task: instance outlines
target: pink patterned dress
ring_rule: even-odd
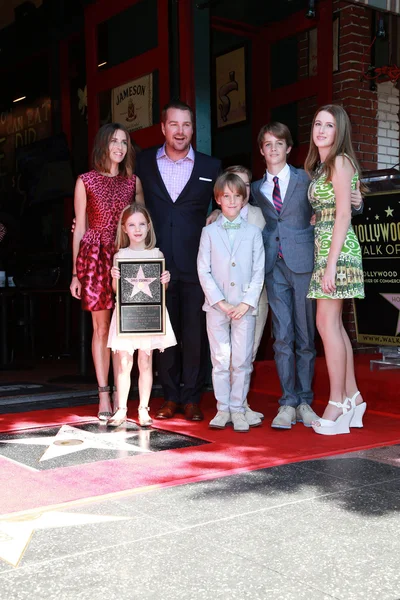
[[[83,310],[96,311],[112,309],[114,305],[114,294],[112,289],[110,272],[112,265],[117,225],[122,210],[135,200],[136,177],[128,178],[119,175],[112,177],[103,175],[93,169],[92,171],[79,175],[85,187],[87,198],[87,207],[88,227],[80,243],[80,247],[76,262],[76,268],[77,276],[82,286],[81,297]]]

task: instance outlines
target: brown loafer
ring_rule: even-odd
[[[173,417],[177,411],[178,405],[176,402],[172,401],[166,401],[161,407],[158,411],[155,416],[155,419],[168,419]]]
[[[198,404],[194,403],[187,403],[184,407],[184,413],[186,420],[195,421],[201,421],[205,418],[204,417],[202,413]]]

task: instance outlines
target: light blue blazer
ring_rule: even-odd
[[[257,314],[258,301],[263,287],[264,279],[265,256],[261,231],[257,226],[250,224],[243,220],[236,234],[232,249],[226,231],[222,226],[222,215],[215,222],[202,229],[197,262],[197,266],[200,283],[205,295],[203,310],[207,312],[219,301],[225,300],[233,305],[243,302],[253,307],[253,315]]]

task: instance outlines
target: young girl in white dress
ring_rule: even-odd
[[[108,346],[115,353],[114,366],[117,390],[113,416],[106,422],[110,426],[118,427],[125,422],[127,414],[127,403],[131,381],[130,376],[133,363],[134,351],[138,350],[139,386],[139,406],[138,413],[140,426],[151,426],[152,420],[149,415],[149,400],[153,383],[152,360],[152,355],[154,348],[162,351],[166,348],[176,345],[176,339],[166,310],[166,335],[118,336],[116,324],[116,308],[114,308],[108,338]],[[154,229],[150,216],[144,205],[133,203],[124,209],[119,220],[116,239],[116,253],[113,259],[120,258],[163,258],[163,254],[155,245],[156,241]],[[120,273],[120,269],[114,265],[111,270],[113,288],[115,293]],[[170,275],[169,271],[164,271],[160,278],[161,283],[167,285],[170,280]]]

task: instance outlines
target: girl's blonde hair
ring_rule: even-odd
[[[313,177],[315,171],[320,160],[318,149],[313,140],[313,135],[314,125],[318,114],[322,111],[328,112],[335,119],[336,131],[333,145],[321,168],[321,174],[326,175],[326,181],[331,181],[334,169],[336,157],[346,155],[351,159],[360,177],[361,177],[361,169],[354,151],[351,139],[351,124],[347,113],[341,105],[329,104],[318,109],[315,114],[312,123],[309,150],[305,162],[304,168],[309,176]],[[361,185],[361,191],[367,191],[366,186]]]
[[[127,220],[135,213],[139,213],[143,215],[150,226],[145,241],[145,248],[149,250],[153,249],[156,244],[156,238],[153,224],[149,213],[145,206],[142,204],[134,202],[126,207],[122,212],[118,222],[115,245],[116,253],[119,249],[128,247],[130,243],[129,237],[128,236],[123,229]]]

